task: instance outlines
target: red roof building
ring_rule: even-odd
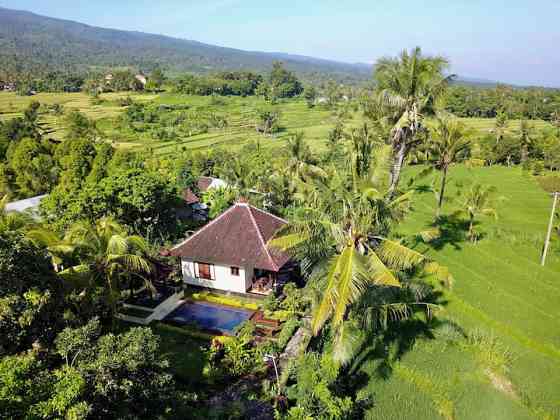
[[[242,293],[255,289],[272,289],[278,273],[291,261],[289,255],[266,244],[277,231],[287,224],[285,220],[245,203],[239,202],[196,232],[183,242],[171,249],[171,254],[181,258],[184,281],[189,284]]]
[[[227,186],[226,182],[218,178],[216,178],[203,176],[198,178],[197,183],[198,192],[203,193],[212,188],[222,188]],[[199,203],[201,199],[189,188],[185,188],[187,189],[183,190],[182,196],[185,201],[188,205]]]

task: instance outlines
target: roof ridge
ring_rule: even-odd
[[[187,238],[182,242],[170,249],[174,250],[184,245],[190,240],[195,237],[199,234],[218,221],[224,216],[231,211],[236,208],[236,205],[232,206],[213,220],[207,224]]]
[[[270,216],[284,223],[288,224],[288,221],[267,211],[260,209],[250,204],[247,204],[250,208],[265,214]]]
[[[250,205],[244,205],[246,206],[241,206],[247,208],[249,215],[250,218],[257,232],[259,238],[261,242],[266,255],[274,268],[278,271],[278,266],[272,257],[269,251],[266,243],[264,240],[262,233],[258,224],[253,214],[252,209],[254,209],[254,207]]]

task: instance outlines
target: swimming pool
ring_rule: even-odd
[[[251,317],[253,311],[237,308],[223,306],[205,302],[186,302],[180,306],[165,318],[166,320],[178,323],[195,323],[200,327],[207,330],[218,331],[230,335],[234,335],[234,330],[237,326]]]

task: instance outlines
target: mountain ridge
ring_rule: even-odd
[[[351,80],[362,81],[371,78],[371,66],[345,63],[319,58],[289,54],[251,51],[213,45],[198,41],[136,31],[126,31],[108,28],[103,28],[69,20],[48,17],[25,11],[9,9],[0,7],[0,57],[8,62],[11,58],[16,71],[17,67],[32,71],[39,71],[43,66],[59,70],[85,71],[101,67],[133,67],[148,71],[155,67],[160,66],[171,72],[191,71],[197,73],[234,69],[260,71],[269,71],[274,60],[282,60],[288,68],[300,74],[322,73],[340,80]]]
[[[75,21],[45,16],[28,11],[0,7],[0,59],[4,66],[0,70],[0,78],[12,73],[26,72],[33,75],[54,71],[84,72],[120,67],[127,67],[148,72],[159,66],[171,74],[184,72],[205,73],[227,70],[243,70],[261,72],[269,71],[274,60],[283,61],[286,67],[305,79],[334,79],[344,83],[362,83],[372,79],[373,65],[365,63],[347,63],[328,59],[281,52],[269,52],[253,51],[215,45],[193,40],[158,34],[101,27]],[[487,87],[496,85],[501,82],[477,78],[460,76],[455,83],[465,85]]]

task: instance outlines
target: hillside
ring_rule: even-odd
[[[350,64],[301,56],[277,53],[254,52],[216,46],[189,40],[180,39],[159,35],[94,27],[80,23],[37,15],[29,12],[0,8],[0,60],[6,64],[4,71],[28,71],[36,74],[44,71],[61,70],[84,71],[95,68],[128,66],[147,71],[158,65],[163,67],[169,72],[193,71],[201,73],[229,69],[246,69],[254,71],[267,71],[274,60],[282,60],[290,70],[295,71],[303,77],[318,73],[344,81],[366,80],[372,75],[370,66],[362,64]]]

